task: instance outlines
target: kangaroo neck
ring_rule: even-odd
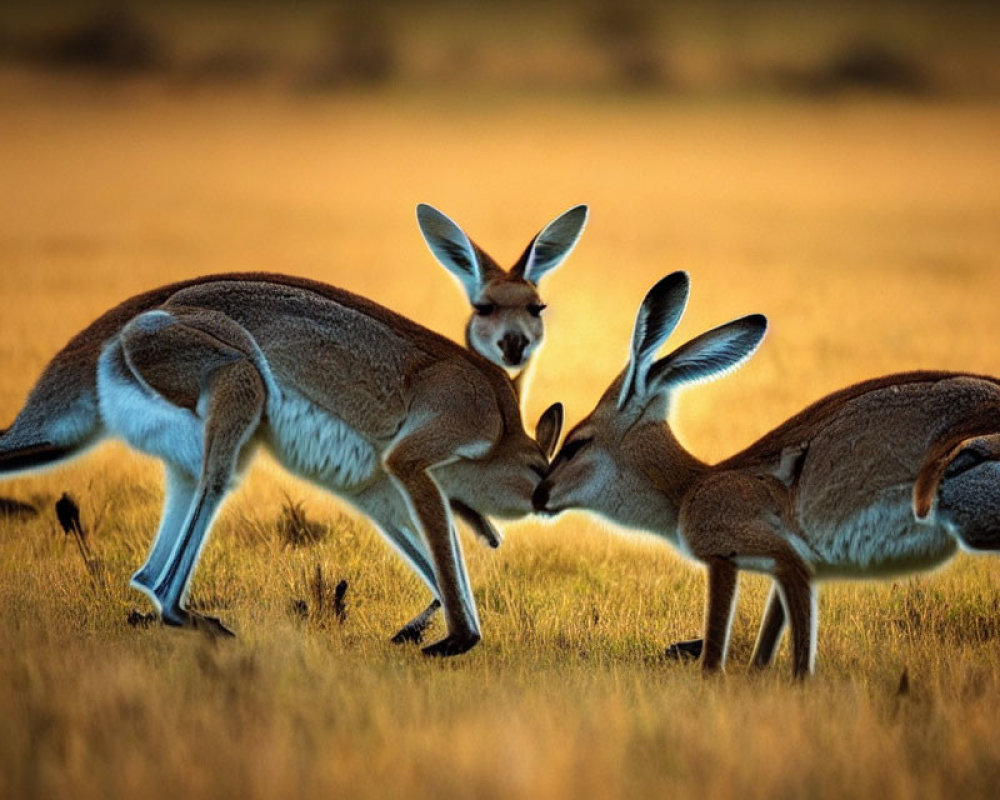
[[[683,447],[665,423],[648,424],[639,438],[644,443],[635,454],[635,463],[639,473],[647,484],[647,490],[629,504],[628,520],[622,520],[633,527],[663,536],[676,543],[678,539],[677,525],[680,509],[685,496],[693,484],[710,469],[707,465],[695,457]]]

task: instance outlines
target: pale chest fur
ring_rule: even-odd
[[[268,397],[265,429],[263,439],[276,458],[291,472],[336,491],[349,493],[364,486],[378,473],[380,466],[376,449],[361,434],[345,422],[310,401],[300,393],[288,387],[274,387]]]

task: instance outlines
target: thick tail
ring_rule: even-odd
[[[9,450],[0,435],[0,475],[16,474],[53,465],[74,455],[77,448],[69,447],[59,447],[46,442],[24,447],[13,447]]]
[[[102,427],[96,397],[96,379],[93,369],[79,369],[79,365],[67,365],[55,360],[47,367],[12,425],[0,433],[0,478],[49,467],[78,455],[101,438]]]
[[[917,519],[923,521],[928,517],[942,481],[966,471],[986,461],[1000,461],[1000,435],[977,436],[941,442],[929,452],[920,469],[914,484],[912,500],[914,513]]]

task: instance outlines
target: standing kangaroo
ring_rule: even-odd
[[[888,376],[860,383],[822,398],[741,452],[714,466],[707,465],[682,448],[665,421],[675,389],[730,372],[751,356],[765,335],[766,318],[751,315],[706,332],[654,363],[654,355],[681,319],[689,291],[688,275],[680,271],[664,278],[650,290],[638,311],[628,364],[591,413],[570,432],[534,497],[535,509],[552,514],[571,508],[590,509],[620,524],[657,533],[708,567],[703,668],[711,672],[724,666],[739,569],[766,573],[774,580],[752,661],[757,667],[770,664],[788,618],[792,627],[794,675],[803,676],[813,670],[816,632],[815,580],[835,577],[873,578],[924,570],[943,564],[961,545],[973,550],[1000,551],[1000,380],[961,373],[917,372]]]
[[[521,395],[529,361],[540,345],[544,336],[544,325],[541,315],[546,306],[539,297],[538,286],[541,279],[561,265],[571,252],[582,234],[588,218],[588,206],[574,206],[549,223],[534,237],[513,267],[506,271],[471,240],[455,222],[429,205],[421,204],[417,208],[418,224],[428,246],[440,263],[459,280],[473,309],[465,333],[468,347],[512,374],[517,390]]]
[[[474,353],[364,298],[315,281],[262,273],[211,276],[162,287],[130,299],[110,310],[70,341],[49,363],[11,427],[0,434],[0,475],[47,467],[77,455],[106,436],[115,436],[164,462],[168,481],[164,510],[150,555],[131,583],[151,599],[166,624],[229,633],[219,620],[195,614],[184,606],[190,579],[218,508],[257,445],[264,445],[290,471],[342,497],[370,517],[442,603],[448,635],[423,650],[430,655],[456,655],[469,649],[481,639],[479,620],[449,510],[449,501],[460,503],[473,514],[516,518],[531,512],[531,496],[545,469],[561,427],[560,409],[555,405],[539,421],[539,442],[525,434],[515,391],[504,372]],[[419,639],[426,621],[420,615],[396,635],[399,640]]]

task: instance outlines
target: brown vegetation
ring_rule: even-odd
[[[934,576],[876,584],[833,583],[822,591],[818,676],[804,687],[789,684],[787,651],[769,674],[751,675],[744,669],[767,587],[752,577],[744,585],[727,677],[706,682],[690,662],[663,659],[664,645],[700,632],[703,575],[660,543],[615,534],[584,515],[513,525],[497,552],[463,539],[485,635],[483,644],[459,660],[429,661],[387,637],[427,602],[427,592],[370,530],[320,494],[282,475],[263,457],[224,510],[194,582],[192,602],[231,623],[241,638],[223,643],[145,623],[141,596],[126,587],[156,529],[163,484],[153,462],[109,444],[57,472],[5,482],[3,496],[29,501],[45,513],[28,519],[0,518],[0,797],[638,797],[993,797],[1000,787],[1000,559],[964,557]],[[466,303],[422,245],[412,215],[418,200],[453,210],[473,236],[510,261],[540,223],[575,202],[590,202],[593,220],[570,261],[545,285],[550,334],[528,397],[528,418],[559,398],[573,423],[623,364],[635,305],[654,280],[676,267],[691,270],[694,302],[677,338],[751,311],[766,312],[773,325],[761,351],[740,373],[682,395],[673,416],[684,442],[706,460],[728,455],[823,393],[869,375],[924,366],[1000,373],[996,107],[958,102],[853,99],[830,105],[756,99],[667,105],[641,97],[525,100],[446,94],[289,98],[253,93],[175,95],[142,85],[109,96],[5,71],[0,76],[0,174],[0,424],[8,424],[44,363],[71,335],[113,302],[154,284],[219,270],[277,269],[342,284],[460,339]],[[90,549],[107,576],[98,587],[50,510],[66,490],[78,498]],[[289,497],[300,503],[295,530],[332,529],[305,547],[285,547],[277,531]],[[306,624],[290,608],[306,603]]]

